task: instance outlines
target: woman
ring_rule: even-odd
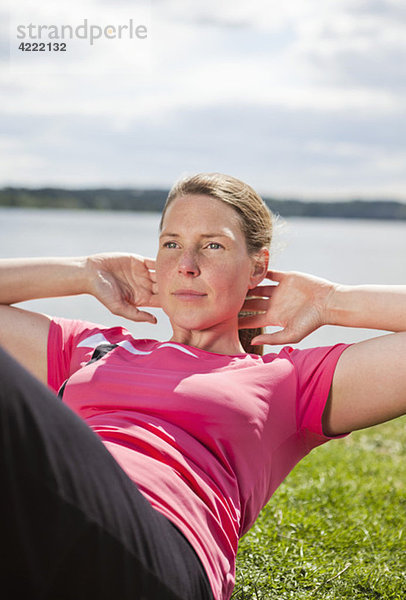
[[[72,259],[3,260],[0,272],[0,342],[35,378],[2,352],[1,430],[2,524],[2,580],[33,597],[50,598],[229,598],[232,592],[238,539],[252,526],[259,512],[294,465],[313,448],[332,438],[400,416],[406,411],[406,288],[402,286],[343,286],[303,274],[268,271],[272,221],[267,208],[253,189],[233,177],[219,174],[202,174],[179,181],[171,190],[161,220],[160,242],[156,261],[135,255],[104,254]],[[156,321],[154,316],[138,307],[161,307],[169,317],[174,333],[169,341],[137,340],[121,327],[108,328],[86,322],[55,319],[9,306],[29,298],[91,293],[114,313],[136,321]],[[397,332],[356,344],[301,350],[285,347],[279,354],[261,355],[261,344],[292,344],[324,324],[373,328]],[[283,329],[269,335],[259,332],[266,325],[278,325]],[[62,404],[38,379],[63,396]],[[273,285],[259,285],[267,278]]]

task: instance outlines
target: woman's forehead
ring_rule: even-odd
[[[166,210],[163,222],[163,230],[168,226],[179,225],[194,226],[198,225],[203,226],[207,225],[211,229],[216,225],[215,229],[227,226],[233,228],[236,226],[240,227],[239,217],[235,210],[229,205],[222,201],[212,197],[203,195],[189,195],[179,197],[173,200]]]

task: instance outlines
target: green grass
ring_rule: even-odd
[[[262,512],[255,525],[241,541],[237,559],[237,577],[233,600],[338,599],[406,600],[406,416],[395,421],[353,434],[345,439],[331,442],[315,450],[300,463],[288,477]]]

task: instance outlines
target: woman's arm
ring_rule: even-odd
[[[325,318],[328,323],[334,325],[368,328],[390,331],[406,331],[406,286],[398,285],[359,285],[355,286],[335,285],[328,298]]]
[[[406,286],[377,286],[373,285],[343,286],[315,277],[293,272],[270,271],[267,277],[279,284],[271,286],[261,286],[251,291],[249,295],[262,299],[247,299],[244,310],[262,311],[261,315],[249,318],[239,324],[248,327],[274,325],[282,327],[280,331],[255,337],[252,343],[279,344],[296,343],[323,324],[369,328],[397,332],[354,344],[343,352],[337,364],[326,409],[323,416],[323,429],[327,435],[337,435],[383,422],[406,413]]]
[[[327,307],[327,323],[338,325],[369,328],[397,332],[355,344],[345,350],[338,361],[335,371],[328,401],[323,417],[323,429],[327,435],[335,435],[371,426],[394,418],[406,413],[406,286],[364,286],[336,286],[334,292],[330,295]]]
[[[84,259],[76,258],[52,258],[22,259],[4,259],[0,261],[0,344],[33,374],[46,384],[47,378],[47,343],[50,320],[48,316],[20,309],[9,305],[32,299],[78,294],[85,290]]]
[[[341,355],[337,363],[328,401],[323,416],[323,430],[326,435],[336,435],[378,424],[402,415],[406,413],[406,332],[401,332],[378,337],[354,344],[346,349]]]
[[[76,258],[58,258],[4,259],[0,260],[0,304],[8,305],[32,299],[74,295],[88,292],[88,283],[86,275],[86,258],[78,257]]]
[[[136,255],[107,253],[85,257],[63,258],[6,259],[0,260],[0,344],[29,370],[42,381],[47,382],[47,342],[50,320],[47,316],[20,309],[9,305],[32,299],[74,295],[86,293],[93,295],[115,314],[137,321],[145,321],[156,322],[155,317],[149,313],[138,310],[137,306],[158,306],[154,273],[154,261]]]

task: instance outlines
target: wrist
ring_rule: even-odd
[[[98,281],[100,277],[100,259],[98,254],[94,254],[86,256],[81,259],[82,277],[82,282],[84,293],[87,293],[91,295],[95,295],[96,290]]]
[[[81,256],[79,257],[75,257],[71,260],[72,274],[72,282],[75,291],[71,292],[74,294],[87,294],[91,293],[90,288],[90,278],[88,270],[88,256]]]
[[[325,325],[345,325],[349,318],[350,308],[350,304],[348,301],[348,297],[351,291],[352,286],[340,284],[332,284],[326,300],[325,321]]]

